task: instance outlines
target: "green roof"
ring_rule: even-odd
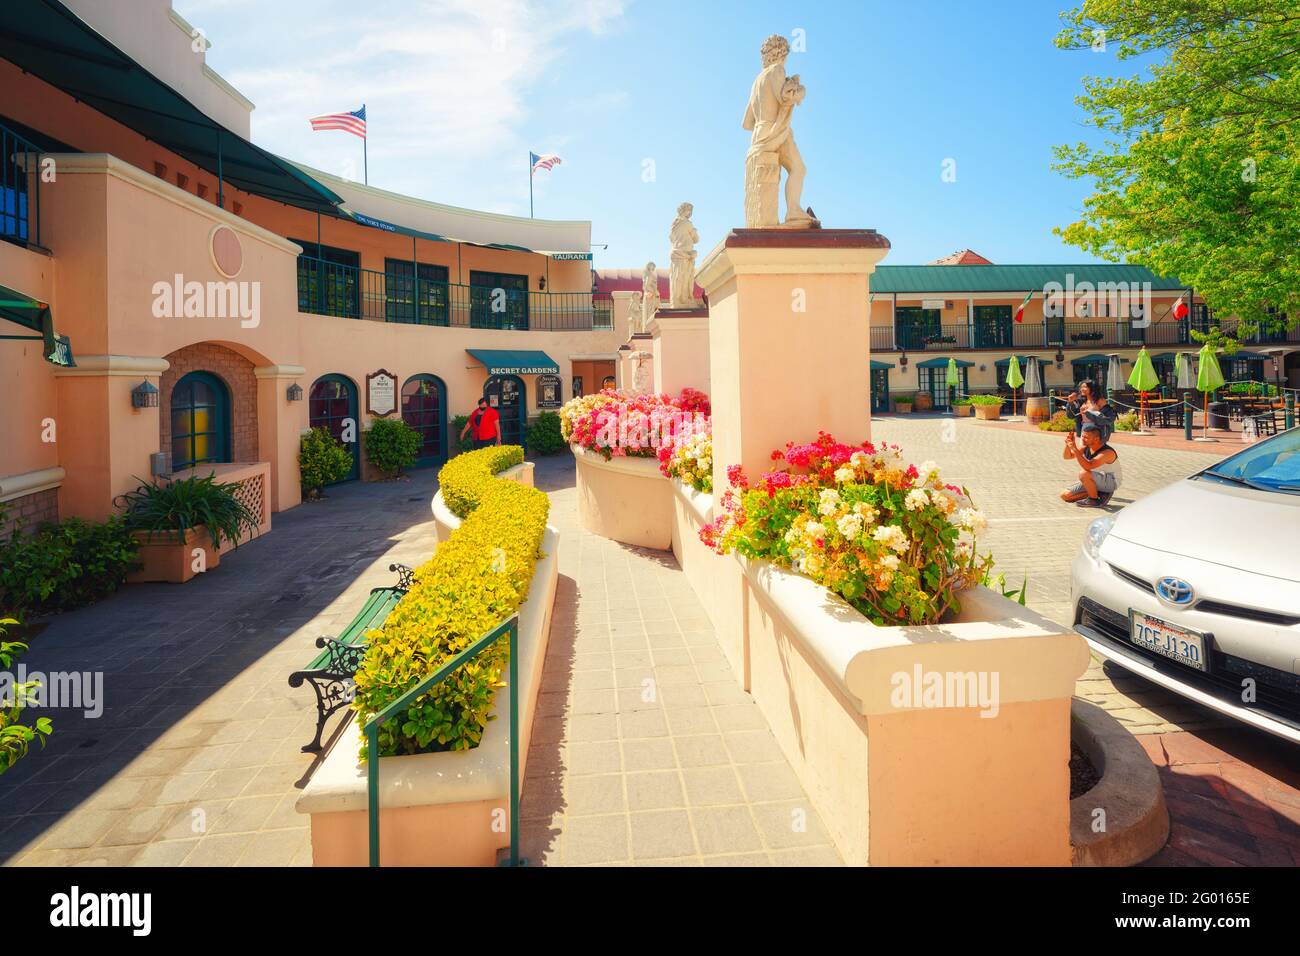
[[[916,367],[921,368],[932,368],[947,367],[950,359],[940,357],[921,361],[916,363]],[[974,366],[974,362],[959,359],[955,359],[956,365],[960,368],[968,368]]]
[[[147,70],[56,0],[8,0],[0,6],[0,56],[138,133],[246,192],[317,212],[333,213],[342,198],[286,161],[257,146],[210,118],[182,95]]]
[[[1143,266],[1119,264],[1028,264],[1022,265],[886,265],[878,266],[869,281],[872,294],[1004,292],[1014,296],[1040,290],[1053,281],[1064,287],[1070,285],[1066,277],[1073,276],[1072,283],[1075,287],[1082,283],[1150,283],[1154,290],[1178,291],[1187,288],[1179,280],[1159,277]]]

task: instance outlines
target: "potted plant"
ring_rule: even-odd
[[[915,394],[914,405],[916,411],[921,412],[930,410],[933,405],[933,400],[931,394],[927,391],[921,391]]]
[[[974,408],[971,402],[970,398],[961,398],[954,401],[952,405],[952,409],[955,416],[960,417],[969,417],[973,414]]]
[[[258,520],[235,495],[233,485],[217,483],[213,475],[158,483],[142,482],[137,489],[119,496],[115,501],[123,508],[126,525],[137,542],[140,568],[127,576],[128,583],[159,581],[182,584],[201,571],[210,570],[219,564],[222,539],[236,544],[244,531],[256,532]]]
[[[997,420],[1000,416],[1000,408],[1004,400],[996,395],[972,395],[968,400],[973,407],[976,418],[982,420]]]
[[[910,414],[913,410],[913,397],[909,395],[900,395],[893,398],[895,412],[902,414]]]

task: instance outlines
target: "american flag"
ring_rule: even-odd
[[[563,162],[557,154],[544,154],[540,155],[530,152],[531,171],[534,173],[539,169],[549,170]]]
[[[310,123],[313,131],[342,130],[366,140],[366,109],[364,104],[358,111],[330,114],[311,118]]]

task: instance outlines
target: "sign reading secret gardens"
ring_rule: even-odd
[[[563,405],[562,392],[562,380],[559,375],[549,374],[538,376],[537,383],[538,407],[546,409],[559,408]]]
[[[396,376],[392,373],[382,369],[366,375],[367,393],[367,411],[374,416],[383,417],[393,413],[397,409],[396,394]]]

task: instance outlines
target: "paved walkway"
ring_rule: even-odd
[[[1077,686],[1076,695],[1100,705],[1138,737],[1160,771],[1174,827],[1168,846],[1150,862],[1155,865],[1300,865],[1300,750],[1283,740],[1240,725],[1096,658]],[[873,421],[873,438],[899,443],[910,461],[939,461],[948,480],[966,486],[990,519],[990,528],[979,544],[993,553],[1009,582],[1016,586],[1028,575],[1028,604],[1051,619],[1070,626],[1069,568],[1086,528],[1099,512],[1064,504],[1056,497],[1075,472],[1060,458],[1063,436],[1024,429],[1011,424],[932,416],[888,416]],[[1110,505],[1113,511],[1241,448],[1237,442],[1221,442],[1208,453],[1140,444],[1144,439],[1130,437],[1120,448],[1125,482]]]

